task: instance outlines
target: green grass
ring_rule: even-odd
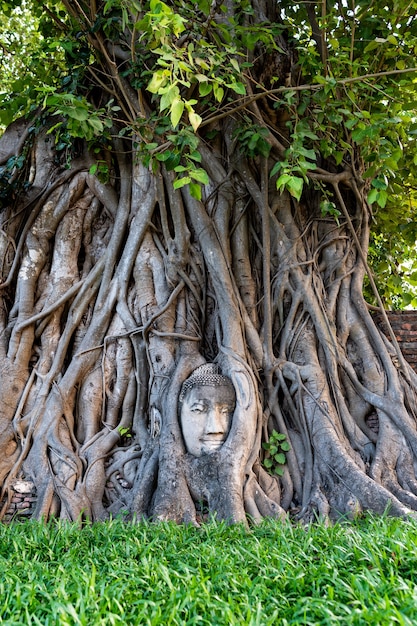
[[[132,525],[119,521],[90,525],[83,528],[68,524],[26,522],[0,526],[0,625],[109,625],[113,624],[176,625],[275,625],[300,624],[415,625],[417,621],[417,523],[390,518],[367,517],[352,524],[340,524],[327,528],[319,524],[306,528],[267,522],[248,533],[243,528],[211,523],[200,529],[169,524],[148,524]]]

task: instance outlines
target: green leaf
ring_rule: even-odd
[[[278,441],[283,441],[286,439],[286,435],[283,433],[278,433],[278,432],[274,430],[272,434],[273,438]]]
[[[252,134],[249,142],[248,145],[249,150],[253,150],[255,148],[260,137],[259,133],[256,133],[256,132]]]
[[[190,111],[188,115],[190,123],[193,128],[194,132],[196,132],[202,121],[202,118],[198,114],[193,111]]]
[[[298,151],[299,154],[312,161],[315,161],[316,159],[316,155],[313,149],[307,149],[303,147],[300,147]]]
[[[282,174],[278,179],[276,183],[277,189],[282,191],[285,187],[291,195],[299,201],[301,197],[302,193],[303,187],[304,182],[302,178],[288,174]]]
[[[182,116],[184,109],[184,101],[179,98],[175,98],[171,106],[171,110],[170,115],[172,126],[175,128],[178,124]]]
[[[200,82],[199,85],[199,93],[202,97],[206,96],[210,94],[212,90],[212,84],[209,82]]]
[[[377,189],[373,188],[369,193],[367,199],[368,203],[371,205],[375,202],[378,196],[378,192],[379,193]]]
[[[315,133],[308,129],[304,128],[301,131],[303,138],[309,138],[313,140],[318,140],[319,138],[316,133]],[[315,155],[314,158],[315,160]]]
[[[209,14],[210,8],[210,4],[209,0],[198,0],[198,2],[197,3],[200,10],[207,15]]]
[[[378,192],[377,199],[377,204],[382,208],[384,208],[386,205],[388,197],[388,195],[387,191],[383,190],[381,190]]]
[[[179,189],[187,185],[191,182],[191,178],[188,176],[186,176],[179,179],[176,179],[173,183],[174,190],[175,189]]]
[[[263,462],[264,467],[269,468],[271,468],[273,466],[273,462],[271,458],[265,458]]]
[[[165,70],[157,70],[153,75],[151,80],[147,87],[147,90],[154,94],[158,93],[161,88],[166,85],[168,79],[169,73]]]
[[[202,197],[202,192],[200,184],[196,183],[190,182],[189,186],[190,194],[192,197],[200,201],[201,201]]]
[[[202,168],[196,168],[198,169],[193,169],[189,171],[189,175],[195,180],[205,185],[209,184],[209,177],[206,171]]]
[[[167,150],[166,150],[162,152],[158,152],[154,155],[157,160],[161,162],[165,162],[169,160],[172,156],[173,153],[171,151]]]
[[[292,449],[290,445],[287,441],[283,441],[280,446],[282,451],[287,452]]]
[[[161,89],[159,93],[162,93],[160,103],[160,111],[164,111],[166,109],[171,107],[173,102],[179,98],[179,87],[175,84],[173,84]]]
[[[270,177],[272,177],[279,172],[279,171],[282,167],[282,163],[279,161],[277,162],[276,162],[272,168],[270,173]]]
[[[165,166],[168,171],[176,170],[175,169],[175,168],[179,163],[181,159],[181,154],[179,153],[171,152],[168,159],[165,162]]]
[[[353,117],[350,117],[352,118],[346,120],[345,124],[346,128],[351,129],[358,123],[358,119]]]
[[[259,33],[248,30],[246,33],[242,33],[242,41],[245,46],[250,50],[253,50],[257,42],[259,41],[260,37]]]
[[[244,84],[240,82],[233,82],[227,85],[227,86],[232,89],[235,93],[237,93],[241,95],[245,95],[246,93],[246,88]]]
[[[387,190],[387,184],[384,180],[378,179],[373,179],[371,183],[371,186],[377,189]]]
[[[381,43],[385,43],[386,41],[385,39],[377,38],[376,39],[372,41],[365,47],[364,52],[365,54],[381,46]]]
[[[103,124],[99,118],[95,117],[89,117],[88,120],[89,125],[99,134],[103,132],[104,129]]]
[[[274,460],[281,465],[286,463],[286,459],[285,454],[282,453],[278,453],[274,455]]]
[[[236,58],[232,57],[230,60],[230,62],[233,67],[238,74],[240,74],[240,67],[238,62]]]
[[[224,90],[216,81],[213,85],[213,89],[215,98],[218,102],[221,102],[224,96]]]
[[[287,186],[288,182],[291,180],[292,176],[288,173],[284,173],[278,178],[276,182],[276,186],[279,191],[283,191]]]
[[[364,139],[369,135],[369,129],[367,128],[356,128],[356,129],[352,131],[352,140],[359,144],[363,143]]]
[[[189,153],[188,158],[200,163],[202,161],[202,157],[200,153],[196,150],[193,150],[193,151]]]
[[[72,108],[68,107],[67,110],[67,115],[72,118],[79,121],[85,121],[89,119],[90,113],[87,108],[75,108],[77,107]]]

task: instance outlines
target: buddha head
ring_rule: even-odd
[[[227,438],[231,423],[236,401],[235,389],[230,379],[220,373],[218,365],[212,363],[208,363],[197,368],[183,384],[179,398],[181,411],[180,416],[180,423],[187,452],[194,456],[199,457],[205,454],[210,454],[218,450]]]

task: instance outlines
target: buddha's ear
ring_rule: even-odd
[[[232,380],[235,387],[236,392],[237,402],[243,409],[247,410],[252,402],[252,390],[247,372],[241,370],[232,372]]]

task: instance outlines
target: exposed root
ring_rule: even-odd
[[[35,179],[43,187],[1,213],[1,244],[0,387],[3,401],[0,411],[0,479],[2,486],[2,518],[7,514],[13,482],[25,477],[36,490],[35,518],[96,519],[126,513],[131,518],[172,519],[199,525],[208,512],[235,523],[295,515],[302,519],[352,517],[368,510],[406,516],[417,510],[417,398],[417,379],[376,328],[361,295],[368,230],[366,211],[350,174],[326,179],[340,195],[342,183],[350,188],[351,207],[344,204],[345,222],[338,225],[317,215],[314,193],[308,207],[270,189],[265,159],[257,170],[233,153],[232,130],[228,127],[224,161],[202,145],[203,164],[211,179],[199,202],[185,188],[174,191],[171,172],[163,170],[155,175],[127,159],[120,140],[117,146],[117,176],[105,185],[88,173],[88,158],[74,163],[69,173],[52,172],[50,149],[40,137],[33,152]],[[198,365],[215,359],[235,386],[236,405],[226,441],[215,453],[194,457],[186,452],[179,421],[178,398],[182,383]],[[263,445],[275,429],[290,443],[279,476],[265,466]],[[351,214],[359,215],[354,238]]]

